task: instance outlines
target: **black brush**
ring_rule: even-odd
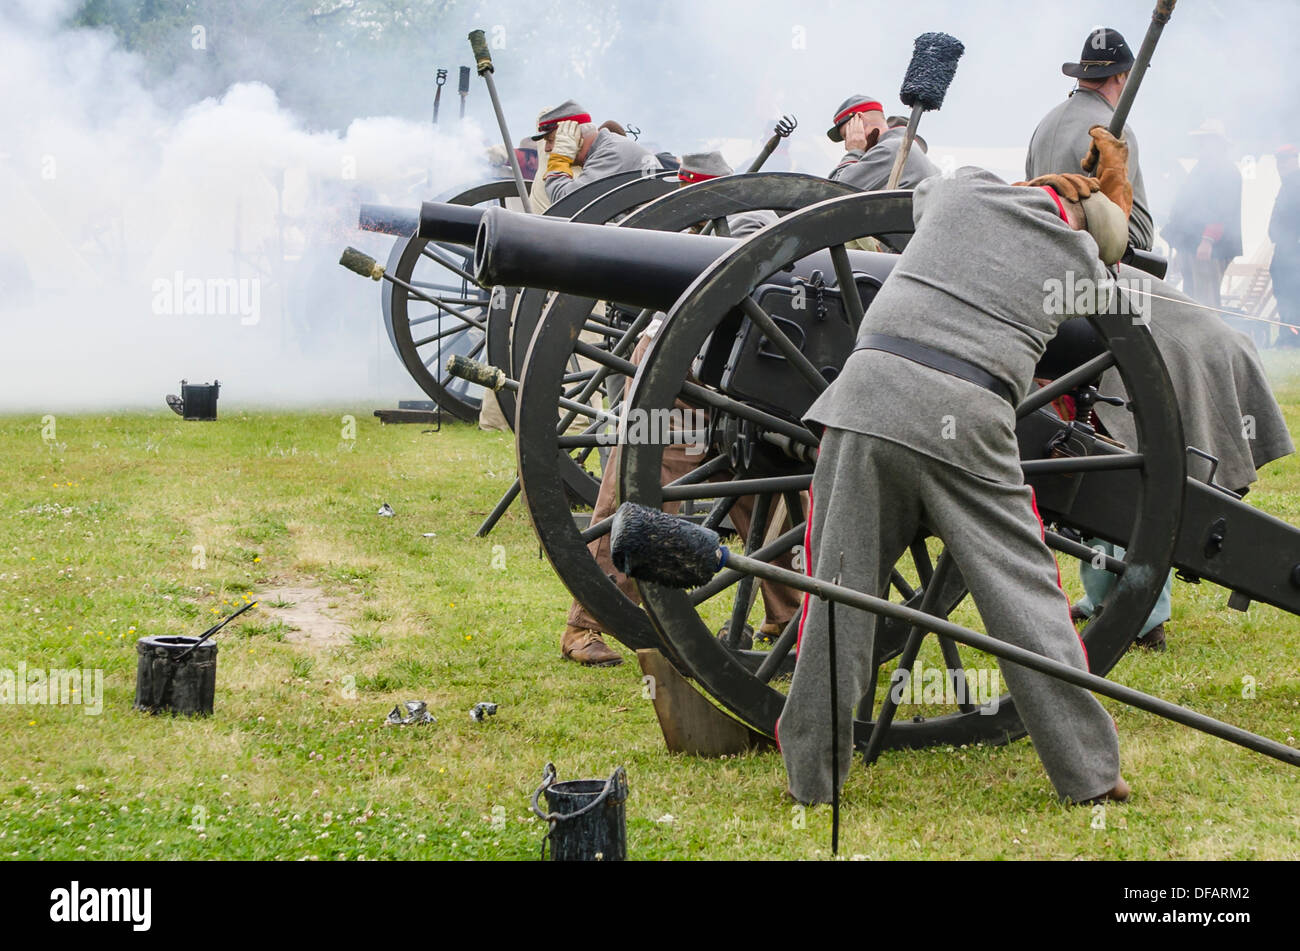
[[[953,36],[940,32],[930,32],[918,36],[914,42],[914,51],[900,91],[900,99],[906,105],[915,107],[919,104],[924,111],[937,110],[941,107],[948,88],[954,77],[958,61],[964,52],[964,45]]]
[[[941,107],[948,88],[954,78],[957,62],[964,52],[964,45],[953,36],[939,32],[921,34],[915,39],[913,55],[900,90],[900,100],[912,108],[905,135],[889,178],[887,189],[897,188],[922,112],[936,110]]]
[[[727,549],[722,548],[718,533],[689,521],[635,503],[625,502],[617,510],[611,526],[611,554],[615,567],[627,576],[675,588],[693,588],[707,583],[726,562]]]

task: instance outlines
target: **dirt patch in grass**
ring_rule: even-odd
[[[348,643],[352,632],[349,625],[339,620],[329,612],[328,606],[331,600],[321,588],[311,585],[299,584],[268,589],[259,596],[260,607],[291,628],[285,635],[285,641],[317,647],[335,647]]]

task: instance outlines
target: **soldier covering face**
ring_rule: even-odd
[[[542,114],[538,121],[538,130],[533,138],[542,142],[546,158],[544,184],[548,199],[552,203],[589,183],[623,172],[634,171],[651,174],[661,170],[660,163],[654,155],[631,138],[605,127],[598,128],[587,111],[574,100],[569,100]],[[574,166],[582,166],[580,171],[574,172]]]

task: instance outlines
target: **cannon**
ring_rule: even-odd
[[[440,366],[450,354],[475,357],[483,352],[490,295],[474,282],[468,268],[470,257],[465,247],[449,240],[418,234],[418,214],[386,206],[366,205],[361,208],[359,228],[398,236],[382,273],[395,279],[383,282],[381,302],[385,326],[394,351],[420,388],[443,409],[460,420],[476,420],[481,402],[481,390],[442,372]],[[471,210],[486,203],[505,205],[514,193],[512,181],[496,181],[459,191],[442,204]]]
[[[457,355],[509,364],[510,324],[517,300],[514,289],[501,286],[494,298],[474,282],[470,267],[474,234],[484,208],[519,206],[513,181],[495,181],[457,191],[441,201],[425,202],[419,210],[367,203],[360,208],[358,228],[398,236],[382,273],[395,279],[384,282],[381,301],[386,329],[397,356],[423,391],[441,407],[459,419],[475,421],[481,406],[481,388],[442,372],[447,357]],[[609,192],[631,181],[647,180],[656,184],[644,186],[640,195],[624,193],[621,200],[643,202],[671,187],[663,176],[645,176],[633,171],[597,181],[572,193],[546,211],[548,218],[562,219],[581,211]],[[601,222],[600,214],[616,217],[636,206],[606,201],[579,220]],[[513,399],[506,395],[501,404],[508,424],[513,425]]]
[[[715,234],[728,235],[726,215],[765,206],[764,192],[757,192],[758,204],[736,197],[764,178],[750,174],[744,184],[718,189],[713,181],[684,191],[670,172],[648,176],[633,171],[587,185],[551,209],[563,215],[578,201],[587,201],[566,220],[575,223],[603,224],[622,217],[629,226],[675,229],[706,221]],[[592,347],[608,352],[636,318],[636,309],[610,300],[603,313],[592,311],[598,302],[587,299],[574,334],[584,333],[585,354],[571,351],[555,373],[556,380],[570,388],[570,397],[608,405],[615,402],[624,377],[601,372],[594,377]],[[498,284],[491,298],[487,320],[486,361],[519,377],[532,335],[552,297],[549,291],[525,287],[519,290]],[[463,209],[440,203],[425,203],[418,217],[398,209],[363,209],[375,223],[401,227],[416,222],[417,236],[447,242],[472,244],[464,226],[483,217],[483,208]],[[559,470],[565,504],[593,505],[607,449],[591,443],[590,433],[560,436],[575,443],[588,440]],[[687,191],[696,195],[686,217],[660,217],[636,224],[634,208]],[[805,183],[816,183],[817,191],[785,191],[785,197],[765,204],[789,210],[819,197],[848,192],[846,187],[805,176],[792,176]],[[517,482],[483,523],[478,534],[486,534],[517,495]],[[498,390],[498,400],[508,424],[515,426],[515,395],[510,388]],[[537,220],[541,226],[559,219],[557,214]],[[567,426],[575,416],[566,414]],[[796,205],[784,203],[793,196]]]
[[[451,314],[433,289],[411,285],[401,274],[386,274],[383,268],[351,262],[354,270],[367,275],[381,274],[393,286],[385,287],[385,303],[396,305],[389,312],[397,313],[403,301],[426,303],[438,310],[416,320],[445,318],[451,328],[440,326],[429,336],[413,340],[409,322],[389,320],[390,336],[416,380],[432,395],[466,391],[477,398],[478,384],[471,380],[456,380],[445,373],[437,377],[426,368],[437,358],[486,356],[488,363],[520,373],[528,342],[551,295],[546,291],[497,285],[487,303],[487,316],[471,314],[472,324]],[[462,248],[473,244],[473,228],[483,215],[485,205],[467,206],[441,202],[425,202],[419,211],[372,204],[361,207],[361,224],[366,230],[415,235],[405,245],[408,249],[421,241],[431,243],[438,258],[459,256],[456,277],[464,280],[471,265]],[[547,221],[573,212],[569,221],[598,224],[619,218],[651,200],[680,192],[677,180],[669,173],[647,175],[633,171],[587,185],[551,208]],[[588,447],[560,469],[566,504],[593,505],[607,449]],[[590,301],[577,329],[585,334],[584,341],[607,351],[629,326],[636,312],[611,302],[602,313],[593,311],[596,302]],[[623,376],[602,374],[589,386],[582,383],[593,375],[588,357],[572,353],[556,378],[583,391],[578,398],[597,404],[613,402],[618,394],[605,392],[606,385],[621,387]],[[728,234],[725,214],[744,208],[732,197],[710,190],[712,211],[700,205],[691,213],[701,215],[718,235]],[[518,495],[519,482],[515,483],[484,522],[478,534],[486,534]],[[508,388],[497,393],[506,422],[514,428],[514,393]],[[461,332],[475,341],[472,348],[445,349],[444,338]],[[848,189],[820,182],[838,194]]]
[[[800,412],[839,368],[817,349],[838,333],[852,333],[888,269],[888,258],[854,256],[844,245],[864,235],[911,231],[911,200],[908,192],[876,192],[828,198],[797,211],[724,252],[700,270],[680,295],[639,366],[617,365],[635,379],[622,412],[646,415],[682,404],[708,409],[710,443],[694,478],[665,488],[660,477],[662,441],[620,445],[620,497],[656,508],[692,500],[708,507],[705,523],[713,524],[740,495],[756,496],[754,524],[743,548],[756,562],[769,563],[802,543],[804,513],[798,494],[808,486],[817,437],[798,422]],[[1123,559],[1104,559],[1119,580],[1083,633],[1094,673],[1107,674],[1135,637],[1170,569],[1229,588],[1237,608],[1254,599],[1294,613],[1300,609],[1300,531],[1249,506],[1220,485],[1188,478],[1181,423],[1168,376],[1146,328],[1126,320],[1087,318],[1083,350],[1054,357],[1056,380],[1031,394],[1018,409],[1018,431],[1026,480],[1035,486],[1052,549],[1077,558],[1099,558],[1080,538],[1103,538],[1127,549]],[[645,613],[661,644],[724,708],[770,736],[784,699],[778,687],[797,634],[791,624],[768,652],[735,649],[735,622],[748,618],[753,598],[752,575],[725,570],[691,592],[640,582]],[[871,689],[860,704],[855,733],[864,746],[880,722],[885,746],[906,747],[969,742],[1006,742],[1024,733],[1009,697],[991,704],[959,703],[951,713],[894,721],[890,698]],[[643,293],[639,285],[622,292],[603,283],[636,268],[647,237],[609,228],[558,276],[521,270],[546,258],[545,251],[518,246],[512,277],[589,296]],[[966,595],[957,571],[936,572],[945,561],[935,539],[919,539],[893,573],[892,598],[942,620],[961,610]],[[1048,407],[1061,395],[1073,395],[1084,407],[1100,397],[1093,384],[1113,366],[1129,391],[1139,445],[1115,447],[1077,420],[1065,420]],[[475,253],[478,277],[488,279],[515,219],[495,211],[486,218]],[[910,625],[886,618],[877,639],[880,668],[899,656],[911,666]],[[685,235],[656,236],[661,253],[681,255],[659,272],[712,256],[701,238]],[[940,661],[956,678],[970,661],[950,638],[937,638]],[[621,640],[636,610],[626,598],[627,609],[617,617],[583,601]],[[521,424],[529,418],[530,391],[539,386],[541,363],[525,368],[521,388]],[[794,313],[789,302],[800,287],[822,308],[820,322]],[[551,507],[533,513],[540,534],[565,534]],[[533,511],[525,447],[534,429],[526,424],[520,434],[520,469]],[[783,501],[790,526],[763,524]],[[831,262],[814,288],[808,261]],[[550,327],[544,319],[529,349],[537,355]],[[607,525],[589,525],[578,544],[609,530]],[[730,619],[729,638],[715,637],[716,622]],[[570,547],[549,552],[553,563],[576,552]]]

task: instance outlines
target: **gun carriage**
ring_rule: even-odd
[[[584,544],[609,529],[608,521],[580,531],[558,500],[555,475],[564,451],[584,447],[556,433],[557,368],[575,353],[595,357],[574,334],[583,307],[568,298],[616,300],[669,313],[638,367],[608,353],[607,366],[635,378],[620,414],[645,417],[683,404],[708,410],[708,448],[692,475],[665,487],[660,476],[664,441],[639,441],[620,446],[620,498],[656,507],[691,501],[706,508],[705,523],[716,528],[739,496],[755,496],[753,525],[736,548],[768,564],[802,544],[805,512],[798,493],[809,485],[817,437],[799,422],[801,413],[834,376],[851,348],[857,325],[892,265],[893,257],[848,250],[847,245],[865,235],[908,232],[912,229],[910,192],[876,192],[824,198],[741,242],[683,234],[637,235],[636,222],[655,220],[656,204],[621,226],[596,233],[575,226],[523,221],[505,211],[486,214],[476,243],[475,274],[484,285],[498,279],[560,291],[536,330],[523,363],[517,440],[523,489],[545,550],[573,593],[625,644],[643,647],[652,630],[659,645],[728,711],[770,736],[784,699],[778,686],[792,656],[798,630],[792,621],[769,651],[745,651],[738,632],[753,608],[754,578],[730,569],[688,592],[641,581],[644,612],[597,575]],[[1257,600],[1291,612],[1300,611],[1300,531],[1253,508],[1219,485],[1189,477],[1179,412],[1167,373],[1146,327],[1128,317],[1076,318],[1047,353],[1039,372],[1054,379],[1019,405],[1017,428],[1025,477],[1035,488],[1050,547],[1073,558],[1103,559],[1119,579],[1083,633],[1093,673],[1107,674],[1136,636],[1170,569],[1230,588],[1234,607]],[[896,704],[873,689],[862,699],[855,731],[864,744],[878,721],[887,746],[1009,741],[1023,733],[1009,696],[984,704],[963,701],[950,713],[891,722]],[[934,539],[917,539],[892,575],[891,598],[941,619],[969,611],[960,577]],[[1101,397],[1094,384],[1113,365],[1128,390],[1139,445],[1120,448],[1052,410],[1053,400],[1069,395],[1083,408]],[[885,616],[877,642],[878,667],[912,667],[920,642],[909,625]],[[937,638],[941,661],[953,677],[980,663],[948,638]],[[665,210],[711,182],[660,200],[665,229],[702,213],[683,204],[676,220]],[[568,228],[562,257],[537,240],[540,227]],[[1101,538],[1124,547],[1122,559],[1103,557],[1082,540]],[[783,502],[788,522],[768,525]]]

